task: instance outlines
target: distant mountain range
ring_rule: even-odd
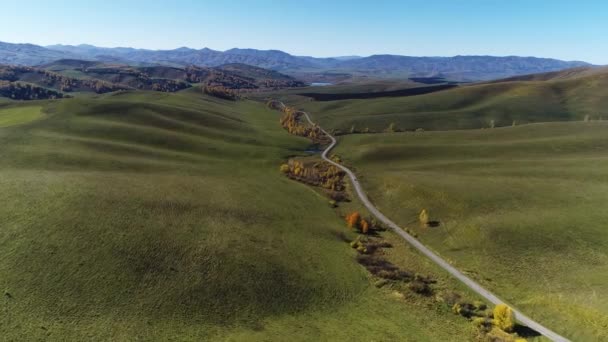
[[[588,63],[579,61],[564,61],[555,59],[511,56],[505,57],[483,56],[429,57],[416,57],[393,55],[373,55],[368,57],[350,56],[330,58],[319,58],[304,56],[295,56],[279,50],[231,49],[223,52],[205,48],[197,50],[185,47],[172,50],[150,50],[118,47],[114,48],[105,48],[88,45],[53,45],[44,47],[30,44],[14,44],[0,42],[0,64],[26,65],[30,66],[49,63],[59,59],[80,59],[136,65],[161,65],[181,67],[190,65],[212,67],[227,64],[240,63],[279,71],[293,75],[316,73],[338,73],[356,76],[384,78],[425,77],[443,77],[447,79],[462,81],[470,81],[487,80],[529,74],[556,71],[575,67],[592,66]]]

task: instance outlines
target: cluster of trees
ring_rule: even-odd
[[[148,89],[156,91],[167,92],[174,92],[185,89],[191,87],[187,83],[166,79],[151,79],[148,85],[144,85],[141,89]]]
[[[362,129],[358,128],[355,124],[351,125],[350,129],[347,131],[336,129],[331,132],[335,135],[354,134],[358,134],[362,133],[364,134],[384,132],[386,133],[405,132],[405,130],[397,127],[395,123],[390,123],[386,129],[380,131],[376,131],[367,127]],[[415,131],[425,131],[420,128]]]
[[[323,188],[337,192],[343,192],[345,189],[345,185],[344,180],[345,172],[335,166],[324,161],[314,162],[305,164],[304,162],[294,159],[290,159],[287,164],[281,165],[280,170],[291,178],[298,180],[311,185],[319,186]]]
[[[44,87],[50,87],[65,92],[79,91],[80,90],[102,93],[131,89],[140,89],[167,92],[175,92],[190,87],[188,83],[171,79],[157,78],[152,78],[147,74],[134,68],[126,67],[82,68],[81,72],[91,73],[94,78],[88,79],[84,79],[68,77],[61,74],[42,69],[29,67],[13,66],[2,66],[0,69],[0,80],[5,80],[13,82],[25,78],[32,82]],[[96,75],[104,79],[95,78]]]
[[[234,90],[226,88],[222,86],[209,86],[209,85],[203,87],[203,92],[208,95],[228,100],[235,101],[239,99],[239,94]]]
[[[515,316],[513,310],[505,304],[499,304],[490,312],[485,311],[485,315],[473,319],[473,323],[480,329],[480,333],[486,337],[486,340],[495,341],[520,342],[525,342],[526,338],[522,338],[516,333],[514,333],[516,324]]]
[[[120,66],[121,67],[111,67],[89,68],[83,70],[83,72],[109,80],[111,85],[112,84],[117,87],[126,87],[145,90],[150,90],[164,92],[174,92],[191,87],[191,85],[182,81],[166,78],[152,78],[149,74],[142,70],[136,68]]]
[[[89,90],[98,93],[103,93],[128,89],[127,87],[100,80],[90,79],[78,79],[65,76],[51,71],[29,67],[15,66],[2,66],[0,69],[0,80],[4,80],[12,82],[18,81],[25,76],[31,81],[41,85],[54,88],[64,92],[71,92],[77,90]]]
[[[349,214],[345,217],[348,227],[354,229],[358,229],[361,233],[366,234],[372,229],[375,228],[376,224],[375,220],[371,219],[366,219],[362,218],[359,212],[356,211]]]
[[[215,87],[222,87],[230,89],[254,89],[258,88],[253,79],[246,78],[224,72],[220,70],[190,66],[185,69],[185,81],[192,83],[203,83],[208,86]]]
[[[40,87],[34,86],[30,84],[25,84],[16,82],[12,82],[0,81],[0,96],[7,97],[16,100],[28,100],[49,99],[62,98],[66,96],[59,92]]]
[[[280,124],[291,134],[306,137],[317,143],[326,143],[328,138],[317,125],[311,125],[310,123],[302,121],[303,112],[299,111],[292,107],[284,106],[282,109],[283,114],[280,119]]]

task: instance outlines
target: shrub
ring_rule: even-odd
[[[231,89],[221,86],[208,86],[210,85],[203,87],[203,92],[208,95],[227,100],[236,101],[239,97],[237,92]]]
[[[386,279],[380,279],[373,284],[378,288],[380,288],[388,284],[390,282]]]
[[[288,164],[282,164],[280,167],[280,171],[283,173],[288,173],[290,168]]]
[[[487,308],[486,304],[480,301],[474,301],[473,304],[476,310],[478,310],[482,311],[486,309]]]
[[[363,254],[367,254],[368,252],[367,248],[363,245],[362,244],[360,245],[355,249],[360,253]]]
[[[413,280],[408,284],[408,288],[414,292],[418,294],[426,295],[430,295],[432,291],[429,285],[426,283],[422,281],[418,280]]]
[[[494,319],[493,322],[495,326],[506,332],[512,332],[514,328],[515,324],[515,316],[511,308],[505,304],[499,304],[494,307],[493,314]]]
[[[462,316],[469,318],[475,315],[475,309],[473,305],[469,303],[464,302],[460,302],[455,304],[452,308],[453,312]]]
[[[442,292],[436,297],[437,301],[446,303],[448,306],[452,306],[459,302],[460,301],[462,297],[459,293],[452,291],[446,291]]]
[[[485,340],[489,341],[500,342],[516,342],[517,340],[515,337],[495,327],[494,326],[487,334]]]

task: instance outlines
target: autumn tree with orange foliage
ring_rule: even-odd
[[[358,212],[354,212],[346,216],[346,221],[349,227],[352,228],[358,228],[359,223],[361,218],[360,214]]]

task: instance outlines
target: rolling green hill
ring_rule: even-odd
[[[452,89],[425,95],[358,100],[326,101],[321,102],[313,101],[309,98],[289,96],[288,100],[293,104],[311,112],[316,120],[325,128],[348,132],[353,126],[359,130],[384,131],[392,122],[397,129],[406,130],[447,130],[491,127],[492,121],[496,127],[536,122],[582,120],[588,115],[590,119],[608,118],[608,97],[604,96],[608,81],[608,72],[604,69],[597,69],[589,74],[570,78],[545,81],[516,81],[462,86]]]
[[[492,81],[490,83],[508,82],[515,81],[541,81],[558,80],[569,79],[594,75],[608,72],[608,67],[580,67],[578,68],[574,68],[558,71],[534,74],[524,75],[511,77],[509,78]]]
[[[397,296],[388,288],[374,288],[366,271],[354,261],[356,253],[339,235],[352,235],[324,198],[306,186],[281,176],[277,166],[288,156],[302,154],[310,142],[287,134],[278,124],[278,114],[250,101],[225,101],[201,95],[200,88],[176,93],[126,92],[51,101],[7,102],[0,107],[0,118],[20,116],[22,123],[0,128],[0,282],[0,336],[8,340],[229,340],[233,341],[278,340],[367,340],[462,341],[474,338],[471,322],[429,303],[430,298]],[[394,262],[438,279],[438,288],[459,288],[455,282],[390,234],[385,236],[395,246],[386,253],[395,258]],[[30,120],[35,108],[42,116]]]
[[[353,166],[374,203],[395,222],[414,230],[422,241],[480,283],[527,314],[575,341],[599,341],[608,339],[608,231],[605,226],[608,216],[602,205],[608,200],[608,122],[570,122],[566,123],[543,123],[494,129],[382,134],[352,134],[341,137],[336,153]],[[432,219],[441,222],[438,228],[422,228],[417,221],[421,209],[427,209]]]

